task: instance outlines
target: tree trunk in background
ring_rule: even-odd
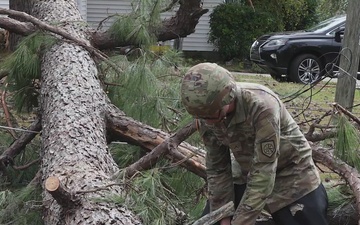
[[[94,61],[88,51],[72,43],[59,41],[43,57],[41,80],[42,136],[42,179],[43,183],[50,177],[57,177],[60,181],[62,189],[71,190],[70,195],[75,198],[66,198],[63,191],[56,199],[45,190],[43,199],[44,211],[44,223],[49,225],[64,224],[140,224],[139,220],[127,207],[93,200],[121,194],[124,189],[120,186],[112,186],[103,190],[95,191],[97,187],[103,187],[112,183],[110,176],[119,169],[107,149],[105,133],[105,113],[106,97],[97,78],[98,72]],[[82,20],[74,0],[40,0],[35,2],[31,11],[32,15],[50,24],[55,22],[59,26],[76,37],[87,38],[83,28],[84,24],[78,22]],[[89,190],[95,190],[90,192],[74,195],[74,193]]]
[[[9,7],[10,9],[24,12],[28,14],[30,14],[30,11],[32,7],[33,1],[34,0],[29,0],[23,1],[25,0],[9,0]],[[14,33],[10,33],[9,40],[9,50],[14,51],[19,41],[22,36]],[[19,18],[14,17],[10,17],[20,21],[24,21]]]
[[[360,28],[360,24],[358,21],[358,15],[360,15],[360,9],[358,0],[349,0],[347,12],[345,35],[343,40],[342,53],[343,54],[340,58],[340,76],[336,85],[335,102],[339,103],[342,106],[350,111],[352,110],[353,103],[356,86],[356,79],[359,66],[359,58],[360,50],[359,46]]]

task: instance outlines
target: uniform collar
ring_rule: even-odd
[[[243,95],[242,90],[239,83],[237,83],[236,88],[235,94],[236,98],[235,107],[235,113],[232,117],[230,121],[228,126],[231,126],[239,123],[243,123],[246,119],[245,108],[245,103],[243,99]]]

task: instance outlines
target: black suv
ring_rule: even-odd
[[[338,55],[342,45],[340,37],[344,34],[345,27],[346,15],[331,18],[322,22],[316,26],[306,31],[299,31],[280,33],[273,33],[261,36],[252,44],[250,52],[250,60],[264,69],[275,79],[279,81],[287,81],[307,84],[317,80],[324,72],[324,68],[329,66],[333,63],[338,64]]]

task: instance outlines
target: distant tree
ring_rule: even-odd
[[[320,0],[319,2],[319,6],[317,9],[317,14],[319,18],[319,20],[323,20],[335,15],[344,14],[346,11],[348,4],[348,0]]]
[[[23,1],[21,0],[9,0],[9,8],[14,10],[21,11],[26,13],[30,13],[32,2],[32,0]],[[15,50],[16,46],[17,45],[19,40],[22,36],[15,33],[10,33],[9,44],[10,51],[11,50]],[[16,18],[13,19],[16,19],[20,21],[23,21],[23,19],[14,17]]]

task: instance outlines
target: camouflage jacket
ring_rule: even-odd
[[[264,207],[272,213],[292,203],[317,188],[320,183],[319,173],[313,162],[311,148],[297,124],[274,92],[260,84],[236,83],[236,110],[222,122],[215,125],[210,125],[201,120],[199,130],[204,142],[206,150],[206,161],[210,203],[212,211],[233,200],[234,192],[232,183],[246,183],[247,187],[243,197],[235,213],[232,224],[237,225],[253,225],[261,211]],[[231,169],[231,157],[230,150],[238,164]],[[236,182],[232,175],[237,178]]]

